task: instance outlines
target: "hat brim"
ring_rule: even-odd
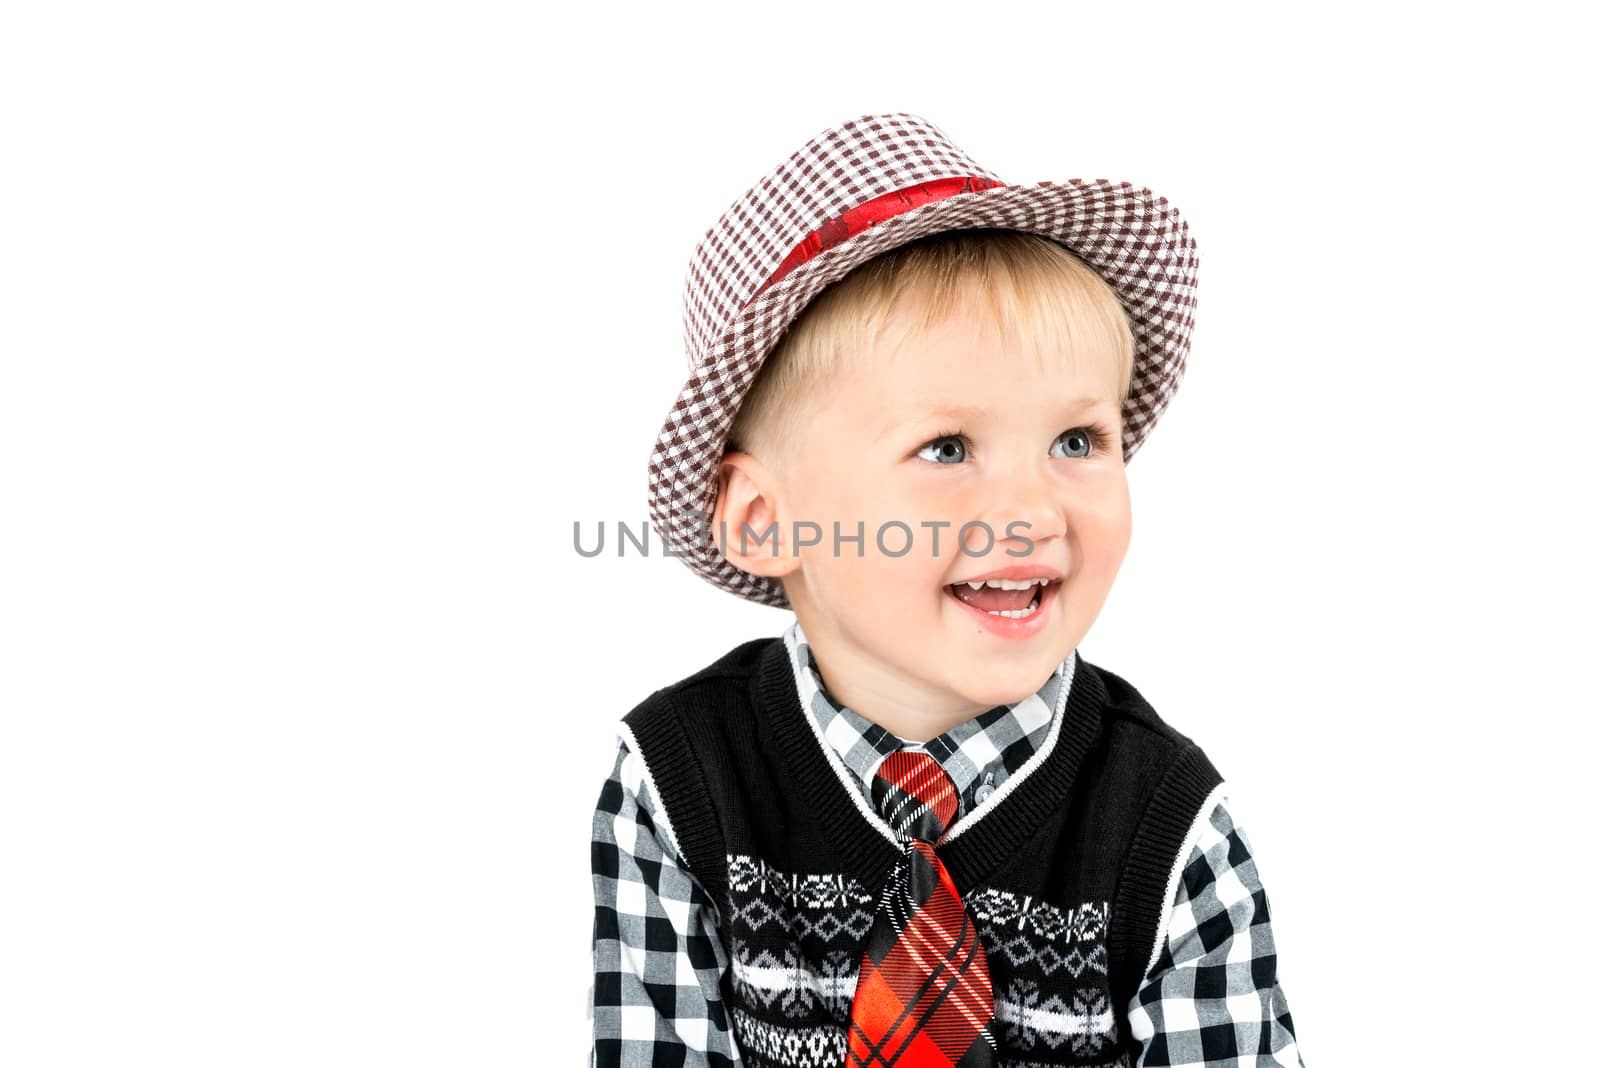
[[[1135,342],[1134,367],[1122,414],[1123,462],[1130,461],[1169,402],[1185,371],[1196,302],[1198,254],[1186,222],[1164,197],[1122,181],[1069,179],[967,192],[918,207],[884,221],[810,258],[752,300],[705,352],[666,417],[649,460],[647,502],[652,525],[672,553],[712,584],[754,602],[781,608],[791,607],[779,581],[739,570],[722,555],[711,535],[709,519],[715,505],[716,476],[730,426],[752,381],[783,331],[821,291],[872,257],[940,230],[1002,228],[1039,234],[1061,243],[1100,273],[1122,300]]]

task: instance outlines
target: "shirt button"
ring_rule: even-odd
[[[977,789],[975,793],[975,799],[977,803],[981,804],[993,793],[994,787],[988,784],[984,784]]]

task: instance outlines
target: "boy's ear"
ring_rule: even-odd
[[[718,491],[711,521],[711,533],[726,559],[740,570],[763,577],[778,578],[795,570],[800,565],[781,536],[782,522],[779,485],[774,473],[748,452],[730,451],[723,456],[718,471]]]

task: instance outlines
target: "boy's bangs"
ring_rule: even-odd
[[[984,313],[1002,337],[1012,341],[1026,340],[1025,351],[1069,353],[1076,359],[1091,352],[1111,350],[1118,360],[1118,403],[1125,398],[1132,373],[1134,342],[1125,312],[1115,292],[1095,271],[1064,247],[1042,236],[1013,231],[973,230],[942,234],[900,250],[907,255],[893,276],[899,299],[916,299],[920,314],[909,315],[913,330],[935,327],[964,305]],[[888,311],[871,317],[872,342],[881,341]],[[894,302],[881,293],[872,294],[874,305]],[[874,308],[864,308],[861,318],[866,321]]]

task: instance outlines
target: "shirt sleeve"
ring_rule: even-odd
[[[720,983],[729,963],[717,933],[715,907],[700,882],[689,873],[674,842],[669,820],[652,793],[642,760],[620,736],[614,766],[600,793],[594,816],[591,852],[595,907],[592,938],[594,976],[589,988],[588,1009],[593,1038],[590,1064],[596,1068],[677,1065],[723,1068],[741,1063],[721,1000]]]
[[[1231,1065],[1259,1068],[1303,1068],[1289,1009],[1279,979],[1268,903],[1244,830],[1233,821],[1226,795],[1219,795],[1215,805],[1199,814],[1189,839],[1194,842],[1178,872],[1159,952],[1128,1010],[1129,1029],[1141,1048],[1136,1068]]]

